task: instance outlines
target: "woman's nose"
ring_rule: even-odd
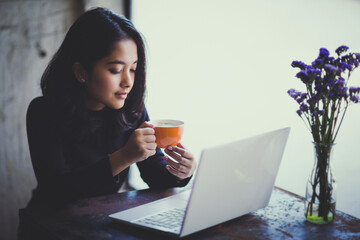
[[[122,77],[121,75],[121,79],[120,86],[123,88],[128,88],[132,86],[133,82],[132,75],[131,77],[131,72],[129,71],[124,71]]]

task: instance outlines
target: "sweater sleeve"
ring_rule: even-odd
[[[117,188],[113,177],[109,160],[107,155],[97,161],[79,168],[73,169],[69,165],[63,150],[64,142],[60,129],[55,126],[49,115],[47,105],[42,98],[36,98],[30,104],[27,113],[27,130],[30,153],[35,174],[38,181],[38,189],[40,193],[40,198],[45,199],[56,199],[57,202],[65,202],[84,197],[87,197],[116,192]]]
[[[161,188],[178,187],[182,187],[186,185],[190,181],[191,177],[183,180],[179,181],[177,177],[171,174],[166,168],[167,163],[163,159],[164,155],[160,148],[156,148],[156,154],[141,162],[137,163],[142,179],[148,184],[150,188]],[[149,117],[145,109],[143,115],[143,121],[149,121]]]

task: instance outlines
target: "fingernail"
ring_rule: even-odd
[[[172,146],[168,146],[167,149],[169,150],[173,150]]]
[[[145,121],[145,122],[148,126],[149,127],[154,128],[154,125],[148,121]]]

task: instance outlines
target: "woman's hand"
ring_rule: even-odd
[[[169,172],[174,175],[180,179],[184,179],[190,177],[194,172],[196,168],[196,162],[193,155],[188,151],[185,149],[181,143],[180,143],[176,146],[172,147],[168,147],[165,149],[165,153],[167,154],[175,160],[178,162],[174,161],[167,156],[164,156],[164,160],[170,165],[165,166]]]
[[[155,154],[156,150],[155,135],[154,126],[146,122],[144,122],[141,126],[132,133],[128,141],[122,150],[127,159],[132,163],[136,163],[137,162],[142,161]]]
[[[156,150],[155,136],[154,126],[146,122],[144,122],[141,126],[132,133],[128,141],[124,147],[109,155],[110,164],[112,169],[113,176],[118,174],[132,164],[137,162],[142,161],[155,154]]]

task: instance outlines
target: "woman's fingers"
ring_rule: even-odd
[[[188,159],[192,159],[194,158],[193,155],[184,148],[179,146],[183,146],[179,143],[178,146],[171,146],[167,147],[165,150],[165,152],[175,158],[176,160],[181,159],[181,157]],[[180,158],[178,157],[179,155],[180,157]],[[176,154],[178,155],[175,155]]]
[[[185,173],[180,172],[174,169],[171,165],[167,165],[166,167],[169,172],[180,179],[184,179],[188,177]]]
[[[188,171],[185,170],[184,166],[183,166],[180,164],[176,163],[168,157],[166,156],[164,157],[165,161],[169,164],[166,167],[169,172],[180,179],[184,179],[191,176],[191,175],[188,174]]]
[[[150,122],[145,122],[147,121],[143,122],[140,126],[139,129],[144,128],[152,128],[153,130],[154,126],[155,125],[148,123]]]
[[[165,155],[164,159],[168,164],[167,168],[169,172],[178,177],[182,179],[189,177],[192,175],[196,167],[196,164],[193,155],[189,152],[180,144],[176,145],[178,146],[169,147],[165,149],[165,153],[169,155],[170,157],[166,156]],[[171,156],[172,159],[170,159]]]
[[[185,173],[187,172],[186,169],[188,167],[178,162],[176,162],[167,156],[164,156],[164,159],[174,170]]]
[[[169,146],[167,149],[169,150],[177,153],[184,157],[184,158],[191,159],[193,158],[193,155],[184,148],[180,142],[177,146]]]
[[[170,156],[175,160],[179,162],[182,162],[182,156],[177,153],[173,152],[175,151],[170,150],[171,148],[170,149],[169,147],[165,149],[165,153]]]
[[[156,139],[154,135],[152,134],[144,134],[143,137],[143,141],[147,143],[155,143],[155,139]]]
[[[132,162],[136,162],[144,160],[153,155],[156,153],[155,132],[152,125],[147,123],[148,122],[144,122],[141,126],[132,133],[127,143],[124,148],[124,151],[127,156],[128,159],[131,159]]]

